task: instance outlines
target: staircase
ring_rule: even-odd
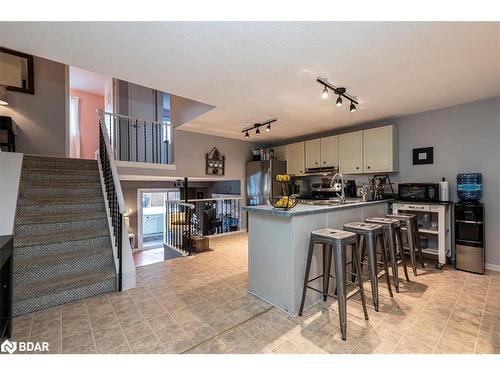
[[[117,290],[117,281],[109,229],[97,161],[76,159],[30,156],[24,155],[15,224],[14,249],[14,299],[13,314],[17,316],[96,295]]]

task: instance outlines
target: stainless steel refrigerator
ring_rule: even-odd
[[[268,199],[270,197],[274,197],[282,195],[280,184],[273,178],[278,174],[286,174],[286,162],[278,160],[264,160],[262,161],[248,161],[246,167],[247,191],[247,205],[262,205],[269,204]]]

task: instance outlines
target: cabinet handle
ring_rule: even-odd
[[[326,161],[323,161],[323,164],[326,164]]]
[[[370,169],[370,166],[367,166],[367,169]]]
[[[359,167],[356,167],[357,170],[359,170]]]
[[[318,163],[319,162],[315,162],[316,166]]]

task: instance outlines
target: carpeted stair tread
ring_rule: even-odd
[[[58,182],[34,181],[30,181],[28,188],[22,187],[21,191],[26,190],[40,189],[44,188],[51,189],[68,189],[72,190],[76,189],[80,190],[87,189],[101,189],[101,185],[100,181],[84,182],[78,182],[77,184],[69,182],[63,181],[65,182]]]
[[[116,274],[110,270],[103,271],[85,272],[79,274],[71,275],[65,275],[62,277],[57,277],[41,282],[38,281],[24,284],[14,288],[14,298],[18,301],[46,294],[48,295],[55,294],[71,289],[93,284],[103,280],[116,279]]]
[[[106,228],[90,230],[84,232],[80,231],[70,231],[62,233],[54,233],[42,235],[30,236],[21,236],[15,235],[14,240],[14,247],[18,247],[33,246],[37,245],[53,243],[79,240],[98,237],[109,236],[109,230],[106,226]]]
[[[105,212],[93,211],[90,212],[86,212],[65,214],[42,215],[18,216],[15,221],[16,225],[38,224],[45,223],[51,223],[72,222],[106,218]]]
[[[76,262],[81,258],[88,258],[101,256],[106,258],[106,261],[112,262],[111,252],[110,254],[109,248],[96,247],[92,247],[83,252],[79,252],[75,251],[58,254],[57,258],[50,255],[46,255],[26,257],[16,257],[16,269],[13,274],[21,273],[31,269],[35,269],[39,267],[50,265],[51,266],[58,264]]]
[[[79,175],[94,176],[98,176],[98,170],[93,169],[85,170],[81,170],[73,168],[49,168],[51,169],[35,167],[33,168],[28,168],[23,170],[23,174],[26,176],[33,174],[40,174],[63,175]]]
[[[22,198],[18,200],[18,205],[47,205],[51,204],[56,205],[66,205],[92,203],[99,203],[103,202],[103,198],[101,194],[101,196],[97,196],[57,197],[28,197]]]

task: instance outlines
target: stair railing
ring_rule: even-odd
[[[104,117],[104,112],[98,109],[99,129],[99,141],[98,160],[99,162],[108,205],[108,211],[111,222],[112,230],[112,237],[114,241],[113,248],[116,251],[115,258],[118,262],[118,290],[122,292],[123,282],[123,267],[122,244],[123,216],[125,213],[125,204],[113,153],[108,135]]]
[[[157,121],[144,119],[113,113],[101,111],[105,121],[108,136],[115,160],[141,163],[170,164],[172,161],[172,132],[171,125]]]

